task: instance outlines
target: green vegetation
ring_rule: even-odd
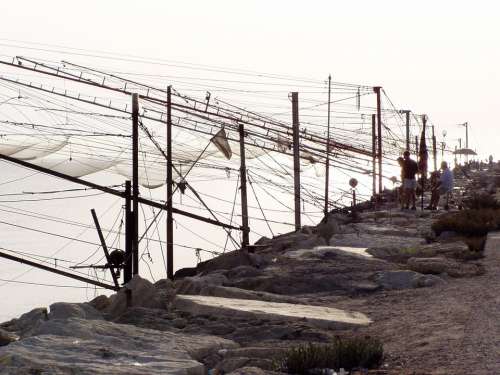
[[[463,202],[464,206],[469,209],[479,210],[484,209],[493,209],[495,210],[500,208],[500,205],[496,199],[492,195],[484,193],[478,194],[474,194]]]
[[[453,213],[445,214],[441,216],[432,224],[432,228],[438,237],[444,231],[453,231],[468,237],[479,237],[486,236],[489,231],[500,229],[500,210],[489,208],[482,208],[480,209],[469,209]]]
[[[357,368],[365,368],[369,369],[378,367],[381,365],[383,357],[383,345],[379,340],[369,337],[344,338],[336,337],[332,343],[326,344],[315,344],[311,343],[290,349],[277,363],[276,370],[279,371],[294,374],[310,374],[319,369],[331,369],[338,370],[342,368],[349,370]]]

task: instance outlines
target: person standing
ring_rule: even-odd
[[[411,202],[411,209],[416,211],[416,195],[415,191],[417,183],[416,182],[416,175],[418,170],[418,166],[417,162],[410,158],[410,151],[405,151],[403,155],[404,159],[403,163],[402,174],[403,179],[404,201],[405,201],[404,206],[405,209],[409,209]]]

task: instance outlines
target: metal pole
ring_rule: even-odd
[[[382,150],[382,130],[381,107],[381,87],[374,87],[374,92],[376,93],[377,101],[377,122],[378,144],[378,157],[379,177],[378,175],[379,181],[378,180],[379,188],[379,193],[381,193],[383,189],[382,178],[383,173],[382,170],[382,157],[383,159]]]
[[[416,152],[417,159],[418,159],[419,151],[419,143],[418,136],[415,136]]]
[[[245,148],[244,143],[245,133],[243,124],[239,124],[240,150],[240,170],[241,192],[242,218],[242,250],[246,250],[249,244],[249,231],[248,214],[247,191],[247,180],[246,167]]]
[[[133,271],[132,264],[132,223],[131,200],[131,181],[127,180],[125,183],[125,247],[125,255],[124,278],[124,284],[127,284],[131,280]]]
[[[132,251],[133,275],[139,274],[139,243],[138,239],[139,225],[139,210],[138,206],[139,190],[138,163],[139,141],[139,111],[138,94],[134,93],[132,96],[132,152],[132,207],[133,211],[132,230]]]
[[[116,288],[119,288],[119,285],[118,278],[113,267],[108,249],[101,229],[95,209],[91,209],[91,213],[94,221],[95,226],[97,230],[100,242],[103,249],[112,278]]]
[[[171,86],[167,86],[167,127],[166,131],[167,153],[167,179],[166,183],[167,197],[167,229],[166,227],[167,235],[167,247],[166,251],[167,265],[167,277],[172,280],[174,275],[173,270],[173,209],[173,196],[172,157],[172,130],[171,107]]]
[[[300,139],[298,100],[298,92],[292,92],[292,109],[293,131],[293,142],[294,164],[294,190],[295,212],[295,230],[297,231],[301,229],[301,214],[300,199],[301,195],[300,190],[300,154],[299,145]]]
[[[329,211],[329,170],[330,166],[329,162],[330,146],[330,118],[331,96],[331,75],[329,75],[328,80],[328,99],[327,130],[327,140],[326,151],[325,174],[325,197],[324,214],[327,215]]]
[[[433,124],[432,126],[432,139],[433,155],[434,167],[434,171],[437,171],[437,142],[435,134],[435,128]]]
[[[90,284],[107,289],[115,291],[119,291],[119,288],[115,286],[99,282],[92,279],[80,276],[67,272],[41,264],[34,262],[18,257],[8,254],[0,252],[0,257],[14,261],[34,267],[57,274],[63,276],[67,277],[86,283]]]
[[[373,197],[375,197],[377,193],[376,188],[377,174],[376,169],[376,159],[377,155],[376,146],[376,137],[377,139],[376,130],[376,115],[372,113],[372,193]]]

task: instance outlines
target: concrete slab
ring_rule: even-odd
[[[290,321],[294,321],[305,320],[315,326],[323,328],[351,328],[354,326],[364,326],[373,322],[368,317],[361,313],[355,312],[350,312],[339,309],[328,307],[286,303],[269,302],[256,300],[245,300],[208,296],[178,295],[174,302],[174,307],[180,310],[196,315],[206,314],[235,316],[252,319],[272,319]]]

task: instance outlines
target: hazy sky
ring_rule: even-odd
[[[448,144],[453,146],[465,133],[463,128],[455,125],[467,121],[470,125],[470,146],[482,151],[483,157],[493,153],[499,159],[496,110],[500,97],[496,87],[500,80],[498,69],[500,65],[500,6],[494,1],[276,1],[152,1],[104,0],[40,1],[0,1],[0,54],[27,53],[4,46],[19,41],[43,43],[92,50],[126,54],[286,75],[324,79],[331,73],[336,81],[382,86],[397,106],[419,113],[427,113],[440,133],[446,128]],[[20,304],[0,315],[0,320],[18,313],[36,304],[46,304],[55,300],[82,300],[82,293],[50,289],[40,293],[20,286],[11,285],[0,289],[0,293],[8,293],[12,304]],[[21,248],[33,244],[34,239],[23,236],[22,232],[9,232],[9,241]],[[44,208],[55,215],[68,216],[68,208],[55,205]],[[89,221],[88,207],[83,204],[79,212],[71,212],[77,217]],[[15,275],[25,266],[16,266],[0,274],[3,278]],[[32,280],[51,282],[51,278],[39,272],[33,275]],[[92,203],[103,209],[112,203],[103,198]],[[8,178],[26,175],[26,171],[9,170]],[[49,189],[53,187],[48,179],[37,187]],[[31,185],[27,182],[17,188],[29,189]],[[1,227],[1,238],[6,239],[5,227]],[[186,265],[191,265],[193,259],[191,255]],[[24,293],[30,293],[31,300],[27,300]],[[33,50],[29,55],[36,56],[38,51]],[[155,264],[161,269],[160,261]]]
[[[463,135],[463,130],[453,125],[467,121],[471,124],[471,146],[484,149],[485,153],[495,152],[495,139],[491,135],[496,125],[495,110],[499,97],[496,85],[499,81],[500,42],[499,5],[496,1],[303,1],[154,1],[150,0],[136,1],[55,1],[0,2],[2,16],[1,37],[124,53],[191,62],[317,78],[326,77],[330,71],[337,81],[382,85],[399,106],[430,115],[435,125],[448,129],[450,140]]]

